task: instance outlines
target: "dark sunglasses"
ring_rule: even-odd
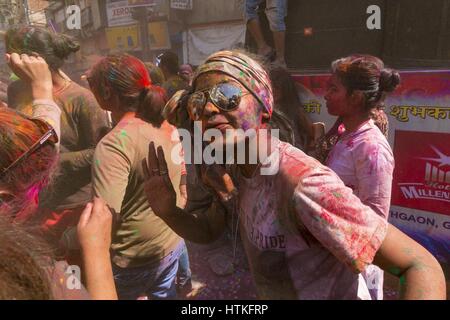
[[[208,89],[197,91],[191,94],[188,99],[188,107],[196,110],[200,110],[202,108],[210,101],[219,109],[226,112],[231,111],[237,109],[243,96],[250,94],[250,92],[243,93],[241,88],[236,85],[231,83],[226,82],[224,83],[220,83]]]
[[[5,168],[1,170],[0,175],[1,179],[6,173],[39,149],[41,147],[48,141],[49,141],[55,144],[58,140],[56,133],[52,126],[51,126],[44,121],[37,119],[33,119],[25,117],[36,124],[44,133],[42,137],[37,141],[24,153],[18,157],[15,161]]]

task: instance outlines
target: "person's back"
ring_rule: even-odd
[[[106,110],[111,111],[112,117],[116,125],[100,142],[96,148],[93,161],[93,190],[95,195],[101,197],[118,215],[112,241],[113,257],[113,270],[119,299],[136,299],[143,294],[153,299],[176,298],[175,281],[179,257],[185,244],[162,220],[155,216],[146,198],[145,191],[143,162],[147,159],[149,142],[153,143],[167,152],[171,174],[169,178],[175,185],[180,186],[183,165],[182,150],[177,131],[162,118],[161,112],[166,102],[164,91],[158,86],[153,85],[143,62],[133,56],[125,54],[107,56],[94,65],[88,77],[90,87],[101,107]],[[178,159],[172,158],[173,151],[180,153]],[[177,187],[177,200],[181,202],[180,191]],[[150,190],[156,194],[161,190]],[[177,165],[176,160],[181,160]]]
[[[167,155],[171,154],[177,143],[171,141],[171,136],[175,128],[165,122],[158,128],[140,118],[122,119],[112,131],[101,140],[96,149],[95,156],[96,161],[93,171],[93,182],[95,194],[103,197],[108,204],[119,214],[120,218],[112,242],[112,248],[114,252],[113,262],[122,267],[135,266],[157,260],[164,256],[180,242],[180,238],[160,219],[154,215],[144,193],[144,174],[141,161],[147,157],[149,141],[153,141],[157,146],[161,146]],[[181,165],[175,164],[169,156],[167,160],[171,180],[174,185],[179,185],[181,177]],[[176,198],[181,199],[179,193]]]

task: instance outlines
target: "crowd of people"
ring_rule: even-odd
[[[367,55],[354,55],[331,62],[331,74],[325,98],[329,114],[338,117],[335,125],[324,135],[320,135],[303,110],[294,81],[286,70],[281,46],[276,46],[276,63],[266,65],[268,49],[259,44],[259,56],[240,51],[222,51],[212,54],[196,70],[189,64],[180,66],[177,55],[171,51],[159,56],[156,64],[143,62],[128,54],[108,55],[93,65],[86,75],[90,90],[81,87],[62,71],[64,60],[80,46],[72,39],[36,26],[10,28],[5,37],[6,63],[19,79],[8,86],[7,99],[0,108],[0,247],[3,257],[0,267],[0,299],[175,299],[191,285],[191,273],[186,242],[211,243],[231,227],[233,242],[242,241],[259,298],[266,299],[383,299],[383,271],[401,278],[400,299],[446,299],[446,282],[439,264],[429,251],[387,222],[395,157],[386,139],[388,123],[382,108],[385,97],[399,85],[400,77],[397,71],[385,67],[380,59]],[[181,129],[193,134],[215,129],[217,140],[204,142],[201,147],[222,146],[223,153],[215,156],[228,161],[210,163],[191,161],[196,152],[187,149]],[[273,21],[275,43],[281,43],[283,29]],[[247,1],[249,25],[257,22],[249,10],[259,1]],[[73,266],[79,266],[79,286],[73,285]],[[264,169],[275,162],[277,171],[265,175]],[[273,19],[283,17],[283,12],[270,15]],[[245,150],[244,162],[236,151]]]

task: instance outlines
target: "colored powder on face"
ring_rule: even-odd
[[[245,132],[246,131],[250,128],[250,125],[248,121],[247,120],[243,120],[245,121],[242,123],[242,128]]]

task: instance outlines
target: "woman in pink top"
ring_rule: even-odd
[[[326,160],[326,165],[336,172],[346,186],[352,189],[354,194],[359,197],[364,204],[370,207],[379,215],[387,220],[389,211],[394,163],[393,153],[385,137],[370,116],[372,110],[380,107],[387,93],[392,91],[398,86],[400,79],[399,73],[390,69],[385,69],[382,61],[376,57],[365,55],[354,55],[334,61],[332,65],[333,74],[329,82],[325,98],[330,115],[339,116],[342,122],[338,129],[338,139]],[[378,267],[371,265],[362,274],[365,281],[361,282],[360,293],[369,291],[372,299],[383,300],[383,273]],[[363,285],[367,283],[367,288]]]
[[[270,131],[265,130],[273,112],[273,95],[268,74],[255,60],[240,52],[222,51],[210,56],[196,71],[192,90],[184,99],[180,96],[171,112],[177,114],[172,119],[187,113],[206,133],[215,128],[213,146],[229,144],[236,150],[245,150],[241,153],[225,151],[234,164],[229,169],[221,164],[219,159],[212,165],[207,164],[199,168],[196,185],[187,183],[188,202],[185,208],[177,207],[175,189],[169,178],[170,174],[162,148],[150,143],[148,156],[143,162],[143,170],[147,178],[144,185],[149,203],[154,212],[182,237],[200,243],[206,243],[218,238],[225,229],[229,212],[236,212],[234,226],[238,227],[258,295],[261,299],[358,299],[359,273],[373,262],[401,279],[403,299],[445,299],[445,279],[437,260],[422,247],[391,225],[370,208],[362,203],[334,172],[289,144],[282,142]],[[203,187],[205,198],[197,198],[196,187]],[[245,162],[238,159],[242,155]]]

